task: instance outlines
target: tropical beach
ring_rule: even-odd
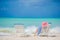
[[[0,26],[1,24],[0,29],[0,40],[60,40],[60,30],[59,32],[60,28],[59,24],[60,22],[59,23],[60,19],[25,19],[15,18],[17,19],[11,18],[0,18],[1,19],[0,22]],[[7,25],[8,27],[6,27]],[[13,25],[12,26],[12,24],[13,24]],[[54,26],[54,24],[55,24],[55,25]],[[2,26],[2,27],[1,28],[1,26]],[[9,27],[9,26],[10,26],[11,27]]]
[[[60,0],[0,0],[0,40],[60,40]]]
[[[10,35],[12,36],[0,36],[0,40],[60,40],[60,37],[40,37],[36,36],[26,37],[22,37],[14,36]]]

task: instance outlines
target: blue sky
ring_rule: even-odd
[[[1,17],[5,18],[3,17],[14,18],[60,18],[60,7],[59,3],[60,5],[60,0],[0,0],[0,17]]]

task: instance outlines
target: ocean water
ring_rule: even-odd
[[[5,27],[10,28],[10,27],[13,28],[14,26],[14,24],[24,24],[24,27],[31,26],[38,26],[36,27],[41,26],[42,26],[42,22],[50,22],[51,24],[51,28],[58,27],[56,26],[60,27],[60,18],[0,18],[0,29],[2,27],[3,28],[7,28]]]

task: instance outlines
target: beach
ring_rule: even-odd
[[[1,19],[0,22],[0,26],[1,24],[0,29],[0,40],[60,40],[60,30],[59,32],[60,28],[60,19],[31,19],[25,18],[27,19],[23,19],[19,18],[21,19],[17,18],[9,18],[3,19],[5,18],[0,18]],[[40,27],[39,30],[40,35],[35,35],[37,33],[36,30],[37,28],[42,26],[42,24],[41,26],[42,22],[44,22],[44,20],[48,22],[50,25],[51,23],[49,30],[50,31],[45,34],[44,32],[43,34],[47,35],[46,34],[50,36],[43,36],[42,35],[42,31],[41,33],[42,28],[40,31]],[[26,35],[32,35],[30,34],[35,34],[31,36],[23,36]],[[23,34],[22,35],[22,36],[19,35]],[[8,22],[7,23],[7,21],[8,21]],[[21,23],[23,24],[20,24]]]
[[[0,37],[0,40],[60,40],[60,37],[12,37],[6,36],[8,37]]]
[[[52,37],[43,37],[35,36],[23,37],[18,36],[14,35],[10,35],[8,36],[0,36],[0,40],[60,40],[60,36]]]

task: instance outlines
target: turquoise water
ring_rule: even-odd
[[[58,26],[60,27],[60,18],[0,18],[0,27],[6,28],[7,27],[14,27],[14,24],[24,24],[25,27],[33,25],[37,26],[41,26],[41,23],[45,21],[47,22],[51,22],[52,23],[51,28]]]

